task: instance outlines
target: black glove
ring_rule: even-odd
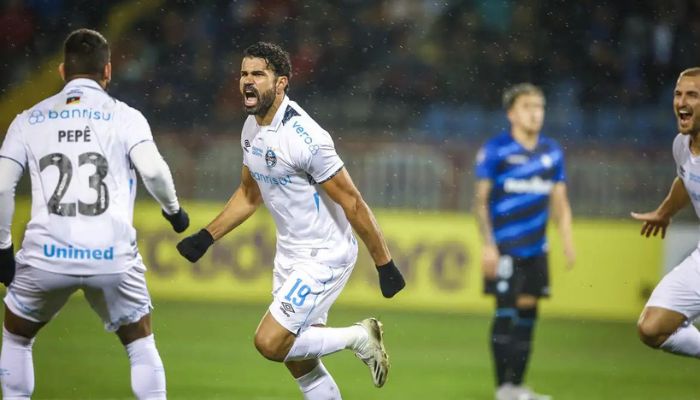
[[[204,228],[197,233],[186,238],[179,242],[176,247],[179,253],[188,260],[193,263],[200,259],[205,254],[207,250],[214,242],[212,235]]]
[[[0,280],[7,288],[13,280],[15,273],[15,258],[13,244],[8,248],[4,249],[0,249]]]
[[[166,213],[166,212],[162,210],[162,214],[164,218],[168,220],[172,226],[175,232],[180,233],[184,231],[188,228],[189,224],[189,216],[182,207],[174,214],[170,215]]]
[[[382,266],[377,266],[377,270],[379,275],[379,282],[382,293],[385,298],[391,298],[405,287],[405,281],[402,275],[391,259],[388,263]]]

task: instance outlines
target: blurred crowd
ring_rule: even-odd
[[[461,136],[472,134],[473,124],[454,115],[472,109],[499,112],[501,91],[510,84],[529,80],[544,87],[550,104],[562,113],[557,129],[586,130],[586,125],[572,125],[565,116],[589,112],[614,108],[618,118],[628,110],[658,108],[670,114],[670,91],[680,69],[700,64],[700,0],[577,0],[483,0],[461,1],[412,0],[306,0],[206,0],[198,1],[167,1],[158,11],[141,17],[125,36],[113,38],[114,95],[143,110],[153,124],[163,129],[187,132],[204,127],[214,131],[236,129],[242,118],[238,82],[241,51],[257,39],[278,42],[291,53],[293,70],[290,96],[312,111],[326,126],[356,124],[388,134],[403,130],[440,129],[440,138],[459,131]],[[81,26],[100,28],[115,2],[64,0],[8,0],[0,8],[0,90],[28,78],[40,62],[57,51],[66,32]],[[446,124],[451,118],[458,122]]]
[[[112,5],[120,1],[109,2],[77,0],[1,0],[0,5],[0,98],[12,86],[18,85],[30,78],[32,74],[42,69],[42,63],[50,56],[61,50],[62,42],[70,31],[79,27],[96,27],[103,23]]]

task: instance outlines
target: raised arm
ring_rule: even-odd
[[[355,186],[348,172],[343,167],[336,175],[321,185],[323,189],[333,201],[340,205],[352,227],[367,247],[379,273],[382,293],[387,298],[392,297],[405,287],[405,282],[394,263],[383,235],[373,213],[362,197],[359,191]]]
[[[690,203],[690,198],[682,180],[676,176],[673,182],[667,196],[655,210],[647,213],[638,213],[632,212],[631,216],[635,219],[643,222],[641,231],[641,235],[648,237],[652,235],[655,236],[660,232],[663,239],[665,236],[667,227],[670,223],[672,217],[679,211]]]
[[[552,216],[554,221],[557,225],[564,249],[565,256],[567,260],[567,267],[572,268],[575,262],[575,250],[573,242],[572,223],[572,214],[567,192],[567,188],[565,182],[559,182],[554,185],[551,195],[551,202]]]
[[[204,255],[208,248],[217,240],[224,236],[242,223],[254,213],[262,202],[262,197],[259,188],[250,173],[249,168],[243,165],[241,176],[241,183],[219,214],[206,228],[202,229],[197,233],[182,240],[177,246],[177,248],[181,255],[186,258],[191,262],[195,262]]]

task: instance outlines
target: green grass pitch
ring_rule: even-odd
[[[324,361],[340,386],[344,399],[493,399],[492,369],[487,346],[489,318],[485,316],[402,312],[377,310],[334,308],[328,321],[332,325],[346,325],[370,315],[378,315],[384,321],[387,346],[393,365],[386,387],[374,389],[367,368],[348,351],[326,357]],[[539,325],[528,381],[540,391],[553,395],[555,400],[605,399],[680,400],[700,399],[700,391],[697,381],[700,369],[697,361],[648,350],[637,340],[634,323],[544,319]],[[301,399],[297,387],[282,365],[267,361],[257,354],[252,343],[253,333],[266,304],[191,303],[167,301],[155,301],[154,324],[158,346],[165,364],[170,399]],[[81,298],[70,302],[52,323],[41,332],[35,345],[36,399],[114,399],[131,398],[128,363],[125,352],[114,335],[105,333],[98,318]]]

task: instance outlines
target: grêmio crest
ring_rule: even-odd
[[[275,153],[272,149],[268,149],[265,155],[265,160],[268,167],[271,168],[275,166],[277,162],[277,158]]]

